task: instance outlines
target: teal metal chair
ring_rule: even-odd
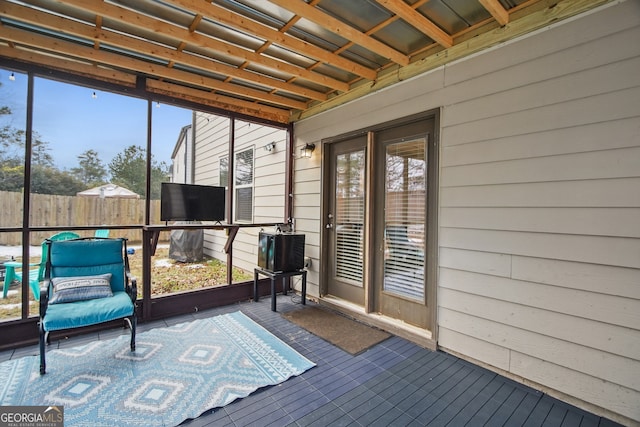
[[[135,351],[137,280],[131,276],[127,254],[126,239],[120,238],[97,239],[90,237],[63,241],[46,241],[48,254],[40,300],[40,318],[39,327],[40,349],[40,374],[46,374],[45,345],[49,340],[50,332],[84,327],[123,319],[131,331],[130,351]]]
[[[43,279],[45,263],[46,263],[47,255],[45,248],[46,241],[42,243],[42,253],[40,263],[30,263],[29,266],[33,267],[37,266],[38,268],[28,270],[28,275],[29,285],[36,301],[38,301],[40,297],[40,283]],[[7,297],[8,291],[11,284],[14,280],[22,283],[23,277],[23,271],[15,271],[22,268],[22,263],[20,262],[11,261],[4,264],[6,268],[3,290],[3,298]],[[71,232],[61,232],[49,237],[48,240],[55,241],[61,241],[79,238],[78,234]]]
[[[99,238],[108,238],[109,236],[110,230],[108,229],[100,229],[95,231],[94,237]]]

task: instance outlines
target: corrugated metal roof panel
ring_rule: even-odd
[[[72,58],[67,69],[62,61],[55,62],[52,67],[108,82],[121,81],[127,87],[137,80],[137,88],[144,88],[144,78],[174,82],[177,87],[199,88],[208,103],[208,90],[198,85],[198,78],[210,78],[224,83],[225,107],[235,98],[239,99],[238,110],[247,111],[248,88],[261,91],[264,100],[256,103],[255,114],[260,114],[260,103],[273,105],[295,116],[292,106],[312,106],[330,96],[333,106],[337,97],[358,87],[360,96],[366,84],[377,82],[389,68],[399,68],[439,54],[437,64],[445,57],[440,53],[472,30],[473,37],[494,29],[512,17],[525,18],[534,14],[536,19],[527,19],[525,27],[535,29],[554,20],[569,17],[600,4],[600,0],[577,2],[558,0],[564,4],[552,14],[538,13],[551,8],[541,0],[499,0],[499,6],[489,11],[478,0],[399,0],[387,3],[381,0],[213,0],[213,2],[186,0],[110,0],[106,1],[60,0],[4,0],[1,4],[3,32],[0,41],[4,54],[15,61],[46,65],[51,57]],[[76,45],[78,50],[57,48],[60,40]],[[103,70],[121,70],[121,75],[106,75]],[[427,71],[421,67],[413,67],[409,73]],[[198,103],[198,95],[191,90],[188,94]],[[464,55],[464,49],[456,49],[454,56]],[[273,112],[264,111],[265,116],[273,117]],[[510,33],[508,24],[503,34]],[[509,14],[516,7],[517,13]]]

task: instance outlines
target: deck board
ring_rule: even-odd
[[[314,363],[315,367],[279,385],[261,389],[246,398],[235,401],[223,408],[207,411],[196,419],[184,421],[183,425],[192,427],[217,426],[394,426],[474,426],[479,425],[504,426],[614,426],[619,425],[544,394],[524,385],[446,353],[430,351],[404,339],[393,336],[359,355],[354,356],[334,346],[283,318],[280,313],[304,308],[286,296],[278,296],[278,312],[270,312],[270,299],[264,298],[259,302],[250,301],[140,325],[139,332],[153,328],[240,310]],[[0,361],[38,353],[37,346],[0,353]],[[73,338],[51,345],[70,347],[92,338],[86,336]],[[99,339],[108,339],[118,335],[117,330],[99,333]]]

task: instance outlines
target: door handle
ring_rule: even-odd
[[[333,227],[332,218],[333,220],[333,215],[330,213],[329,212],[327,216],[328,220],[328,221],[326,225],[325,226],[326,229],[332,229]]]

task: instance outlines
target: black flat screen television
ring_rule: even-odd
[[[161,221],[225,221],[225,187],[189,184],[167,183],[161,183]]]

